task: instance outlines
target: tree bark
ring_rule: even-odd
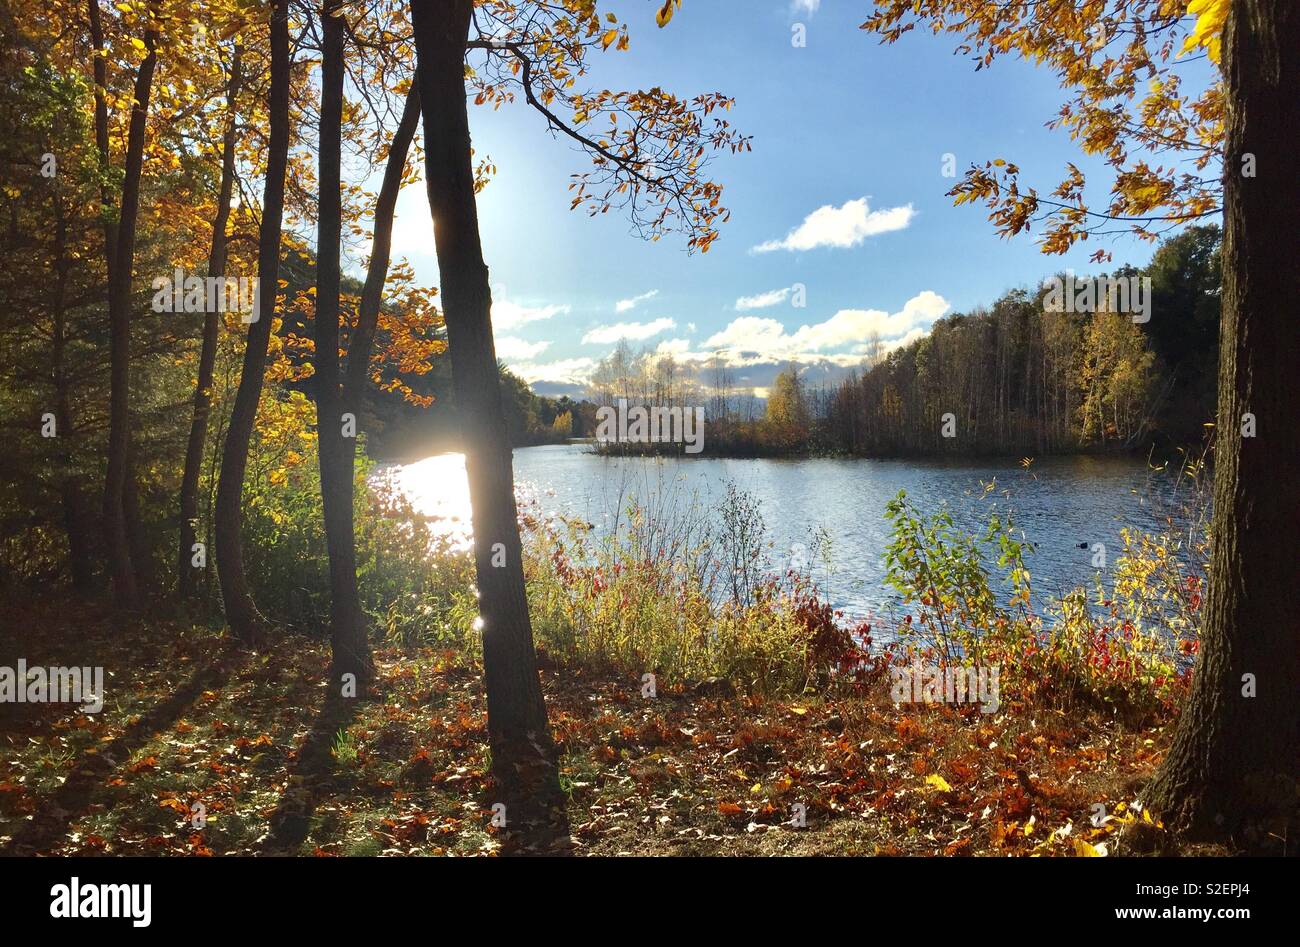
[[[391,243],[396,201],[400,191],[407,158],[420,117],[419,79],[412,82],[397,129],[391,142],[383,181],[376,200],[371,255],[360,301],[357,326],[348,344],[347,369],[343,387],[344,410],[358,414],[369,376],[369,364],[387,274],[391,258]],[[354,442],[348,449],[354,453]]]
[[[290,70],[288,0],[277,0],[271,11],[270,28],[271,66],[268,110],[270,129],[259,236],[257,318],[249,327],[240,378],[223,447],[214,514],[215,555],[226,618],[233,634],[249,644],[259,642],[265,623],[253,601],[243,567],[241,536],[242,522],[242,495],[250,442],[263,383],[278,291],[281,233],[289,143]]]
[[[342,237],[341,144],[345,43],[343,15],[338,2],[328,2],[322,11],[322,68],[319,134],[319,190],[314,374],[320,478],[330,576],[331,598],[330,632],[333,656],[332,683],[338,687],[344,674],[352,674],[353,692],[358,694],[373,675],[366,622],[357,587],[353,503],[352,462],[355,446],[355,413],[351,420],[352,435],[344,436],[344,414],[339,387],[341,241]]]
[[[464,73],[472,0],[411,0],[425,138],[426,180],[433,221],[443,303],[469,483],[488,707],[488,726],[495,782],[507,807],[507,823],[560,822],[563,810],[552,741],[541,689],[529,618],[513,481],[512,458],[502,406],[490,316],[491,300],[488,272],[482,252],[477,216]]]
[[[133,609],[139,606],[139,598],[130,540],[135,525],[128,523],[124,499],[127,479],[130,474],[130,301],[148,106],[157,59],[155,48],[158,34],[151,21],[145,32],[144,40],[147,53],[137,72],[129,121],[120,212],[116,236],[116,252],[109,274],[110,366],[110,426],[106,475],[103,502],[106,545],[115,600],[119,607]]]
[[[1300,717],[1294,704],[1300,691],[1300,627],[1294,613],[1295,568],[1300,556],[1300,509],[1293,492],[1300,479],[1295,418],[1300,347],[1291,309],[1300,292],[1300,274],[1295,261],[1295,236],[1300,230],[1300,167],[1293,135],[1300,122],[1300,7],[1291,0],[1236,0],[1231,8],[1223,43],[1228,116],[1226,151],[1222,310],[1211,568],[1201,643],[1189,700],[1179,720],[1172,746],[1145,800],[1168,826],[1190,837],[1252,839],[1295,806],[1297,768],[1300,764]],[[1256,436],[1243,436],[1243,415],[1255,416]],[[1257,693],[1246,697],[1245,675],[1252,676]],[[1256,177],[1243,175],[1246,161],[1254,162]]]
[[[99,164],[101,202],[106,210],[113,203],[106,176],[110,163],[107,100],[107,71],[105,46],[98,0],[88,0],[88,8],[93,62],[92,71],[94,82],[94,123]],[[108,283],[111,288],[116,255],[116,225],[109,214],[104,213],[105,251]]]
[[[215,309],[206,313],[203,328],[198,374],[193,403],[193,413],[186,453],[179,501],[180,533],[178,552],[178,593],[181,600],[192,597],[196,587],[196,572],[192,564],[198,513],[198,491],[211,406],[214,371],[221,319],[221,313]],[[226,270],[228,243],[227,230],[235,169],[237,99],[242,79],[241,48],[236,44],[232,56],[227,94],[227,112],[222,144],[222,168],[211,242],[208,270],[209,277],[224,277]]]
[[[57,214],[55,243],[56,259],[56,278],[51,288],[53,321],[51,379],[54,392],[56,427],[59,440],[60,488],[64,517],[64,525],[69,547],[68,565],[73,591],[83,595],[89,592],[93,584],[93,571],[86,501],[81,482],[74,468],[73,444],[75,435],[66,358],[68,332],[66,296],[72,261],[67,253],[66,219],[59,208]]]

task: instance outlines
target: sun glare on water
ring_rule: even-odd
[[[429,529],[435,537],[448,539],[454,549],[467,550],[472,546],[472,509],[464,453],[452,452],[433,456],[406,465],[395,465],[377,470],[373,479],[388,484],[397,492],[404,495],[418,513],[430,517]],[[536,492],[534,488],[516,482],[516,497],[522,508]]]
[[[407,498],[416,511],[431,518],[430,528],[433,533],[451,539],[456,548],[469,549],[472,537],[472,523],[471,506],[464,455],[460,453],[447,453],[430,457],[413,463],[387,468],[378,476]]]

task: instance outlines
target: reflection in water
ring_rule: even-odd
[[[408,499],[417,512],[433,518],[432,528],[436,533],[454,539],[456,548],[467,547],[471,532],[471,510],[464,455],[459,453],[448,453],[430,457],[410,464],[379,467],[373,476],[374,480],[387,483]]]
[[[595,524],[598,530],[611,528],[633,498],[670,516],[694,495],[705,509],[713,509],[731,481],[758,500],[769,533],[771,564],[783,569],[795,547],[814,548],[813,533],[822,528],[829,539],[828,559],[810,563],[815,579],[834,606],[854,616],[891,611],[898,598],[884,583],[883,553],[890,536],[883,514],[886,502],[903,488],[920,509],[931,511],[946,502],[958,527],[981,534],[991,508],[1010,509],[1035,551],[1028,561],[1036,597],[1058,594],[1080,584],[1090,587],[1097,573],[1091,564],[1093,543],[1105,543],[1110,564],[1120,549],[1119,530],[1124,526],[1158,530],[1169,514],[1179,526],[1185,521],[1174,512],[1186,498],[1176,494],[1177,477],[1151,471],[1141,459],[1114,457],[1044,458],[1025,470],[1015,459],[960,462],[845,459],[752,460],[717,458],[609,458],[596,455],[584,444],[521,448],[514,452],[515,476],[521,503],[534,504],[537,513],[575,516]],[[378,468],[374,477],[391,481],[421,513],[439,518],[434,528],[467,547],[471,521],[463,454],[443,454],[405,465]],[[997,491],[981,500],[982,484],[995,480]]]

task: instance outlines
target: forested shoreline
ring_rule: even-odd
[[[1180,447],[1199,447],[1214,419],[1220,284],[1219,227],[1193,227],[1159,245],[1148,267],[1120,269],[1113,276],[1151,278],[1151,321],[1141,324],[1121,312],[1055,312],[1044,308],[1044,288],[1010,290],[986,309],[942,316],[924,337],[889,351],[877,338],[861,363],[836,385],[813,385],[802,367],[791,365],[778,375],[764,403],[734,392],[736,370],[720,361],[694,375],[656,352],[615,352],[598,367],[591,398],[603,406],[620,398],[651,406],[705,406],[707,424],[702,455],[753,456],[972,457],[1121,452],[1144,453],[1155,446],[1167,456]],[[598,448],[606,453],[681,453],[679,444],[609,443]]]

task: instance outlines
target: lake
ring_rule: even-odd
[[[1018,527],[1036,548],[1027,561],[1036,599],[1094,581],[1093,544],[1104,543],[1110,564],[1119,549],[1122,526],[1155,529],[1186,500],[1173,473],[1152,470],[1142,458],[1106,456],[1051,457],[1036,460],[1026,470],[1018,459],[962,461],[805,458],[769,459],[601,457],[586,444],[574,443],[515,449],[515,477],[521,501],[535,503],[543,514],[565,514],[608,528],[632,496],[654,505],[695,495],[712,510],[731,482],[757,500],[767,527],[772,567],[783,570],[802,545],[817,583],[831,604],[853,617],[890,613],[898,607],[898,595],[884,583],[883,552],[890,538],[884,505],[902,489],[921,510],[931,511],[946,502],[958,526],[980,532],[992,508],[1013,510]],[[375,469],[373,478],[388,479],[423,513],[444,518],[438,528],[468,543],[469,507],[463,455],[453,453]],[[829,538],[829,562],[814,554],[813,531],[821,528]],[[984,484],[995,481],[996,491],[984,499]]]

